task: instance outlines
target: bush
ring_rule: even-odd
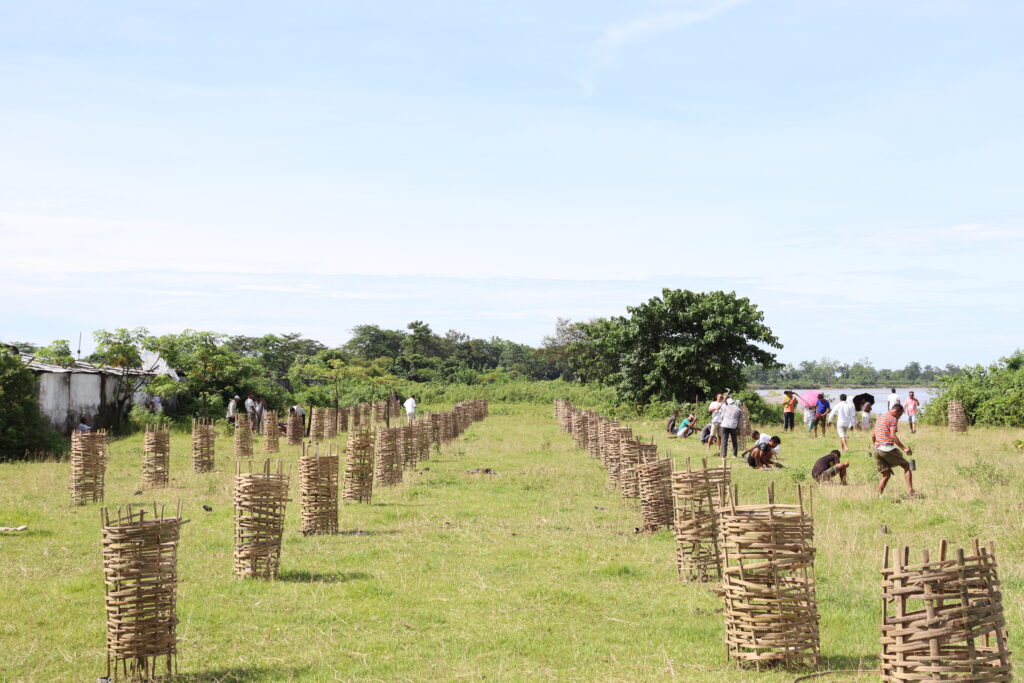
[[[63,437],[49,429],[39,406],[36,379],[32,372],[26,368],[19,357],[0,350],[0,438],[0,462],[39,454],[58,455],[67,450],[67,444]]]
[[[172,418],[165,413],[155,413],[141,406],[136,405],[131,408],[129,415],[129,421],[133,428],[137,430],[141,430],[147,427],[169,426],[172,422]]]
[[[941,391],[929,404],[929,410],[925,411],[924,420],[929,424],[945,425],[947,421],[946,403],[951,400],[962,400],[969,423],[978,425],[1024,427],[1024,352],[1019,350],[987,367],[979,366],[964,369],[961,375],[940,378]]]

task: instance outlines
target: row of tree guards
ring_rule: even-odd
[[[667,525],[662,511],[668,506],[673,512],[678,575],[683,581],[720,582],[719,593],[724,599],[725,643],[729,658],[756,668],[777,664],[789,669],[817,666],[820,656],[819,623],[814,565],[812,497],[797,486],[797,505],[776,503],[774,485],[769,486],[766,504],[741,505],[726,461],[715,467],[692,467],[688,458],[684,470],[673,472],[671,458],[658,458],[656,446],[633,439],[631,430],[590,410],[579,410],[566,400],[555,401],[555,416],[562,430],[607,469],[610,484],[619,488],[624,498],[639,498],[643,528],[651,532]],[[909,547],[893,555],[885,546],[882,574],[881,674],[882,681],[971,681],[989,683],[1013,680],[993,544],[983,547],[975,540],[970,551],[959,550],[951,556],[944,540],[936,560],[923,550],[921,562],[911,562]]]
[[[180,503],[170,516],[163,507],[124,506],[113,513],[106,508],[101,509],[103,559],[107,624],[107,677],[112,679],[145,680],[177,675],[176,602],[178,537],[183,520]],[[302,443],[298,463],[302,534],[337,534],[339,483],[342,489],[341,500],[370,503],[373,486],[393,486],[403,481],[403,473],[429,457],[431,445],[439,449],[460,436],[473,423],[484,419],[489,412],[486,400],[456,404],[451,411],[426,414],[408,425],[378,426],[375,432],[367,422],[349,430],[344,454],[338,444]],[[236,576],[269,579],[278,577],[286,508],[290,500],[290,465],[279,459],[254,460],[250,457],[237,460],[234,481],[234,567]],[[97,432],[72,435],[79,461],[102,461],[105,469],[106,434]],[[209,448],[207,461],[212,463],[212,423],[198,420],[193,422],[193,447]],[[144,443],[158,454],[169,454],[169,434],[165,428],[146,431]],[[74,463],[72,467],[73,495],[85,495],[86,484],[76,488]],[[339,463],[345,457],[344,478],[339,481]],[[89,500],[102,500],[102,476],[99,492]],[[236,425],[236,433],[246,425]]]

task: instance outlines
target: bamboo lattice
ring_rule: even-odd
[[[336,534],[338,529],[339,456],[334,452],[335,445],[330,443],[330,449],[326,455],[320,455],[319,445],[303,446],[303,455],[299,459],[300,498],[301,506],[301,531],[303,535],[326,534]]]
[[[204,473],[213,471],[215,464],[215,443],[216,437],[215,428],[212,420],[205,418],[192,419],[192,456],[193,472]]]
[[[266,459],[260,468],[254,469],[253,460],[237,462],[234,493],[235,539],[234,561],[236,575],[244,577],[275,578],[278,574],[286,504],[288,500],[289,477],[281,461],[276,461],[276,467],[272,467],[272,460]]]
[[[325,430],[324,434],[325,438],[329,440],[337,437],[337,414],[338,412],[336,408],[327,408],[325,411]]]
[[[392,486],[402,482],[403,470],[402,454],[399,450],[398,437],[401,427],[382,427],[377,428],[374,457],[375,485],[380,486]]]
[[[278,422],[278,415],[277,411],[269,410],[265,410],[263,418],[263,452],[269,454],[278,453],[280,449],[279,445],[280,429]]]
[[[169,431],[166,427],[160,426],[155,427],[147,426],[144,435],[144,451],[142,465],[142,484],[144,488],[159,488],[166,487],[169,482],[169,470],[170,436]]]
[[[954,432],[965,432],[968,428],[968,422],[962,401],[956,400],[950,400],[947,404],[947,415],[950,430]]]
[[[290,411],[287,426],[287,444],[290,446],[301,446],[303,442],[305,429],[304,420],[304,416],[293,411]]]
[[[87,432],[72,431],[71,440],[70,469],[70,490],[73,505],[84,505],[91,502],[101,502],[104,497],[105,473],[107,462],[106,448],[107,434],[104,429]]]
[[[719,517],[725,611],[726,645],[730,657],[744,664],[779,664],[788,669],[816,664],[820,653],[818,617],[814,571],[813,518],[804,508],[802,488],[798,487],[799,505],[775,504],[773,486],[769,486],[767,504],[740,506],[734,490]]]
[[[106,624],[107,675],[108,680],[152,681],[162,674],[172,678],[177,672],[176,659],[177,651],[176,628],[177,548],[182,521],[180,503],[175,517],[166,517],[162,508],[158,511],[155,505],[148,518],[146,509],[119,508],[113,517],[105,507],[101,512]]]
[[[343,489],[342,500],[369,503],[372,495],[374,468],[374,442],[373,433],[368,429],[351,429],[348,435],[343,483]]]
[[[248,414],[237,414],[234,428],[234,455],[236,460],[252,458],[253,454],[252,427]]]
[[[342,407],[338,409],[336,424],[336,429],[338,434],[344,433],[349,430],[349,419],[350,407]]]
[[[320,407],[313,407],[311,410],[311,416],[309,438],[315,442],[319,442],[324,440],[326,427],[327,415],[327,409]]]
[[[679,578],[688,581],[716,581],[721,579],[721,555],[719,545],[719,532],[718,517],[724,491],[729,489],[731,482],[731,472],[724,459],[720,467],[708,468],[706,458],[702,460],[701,469],[691,469],[690,459],[686,458],[686,470],[680,470],[673,473],[673,493],[675,504],[675,536],[677,544],[677,566]]]
[[[881,631],[881,680],[900,683],[906,681],[970,681],[980,683],[998,683],[1012,681],[1012,672],[994,546],[981,547],[975,539],[971,555],[959,548],[951,559],[946,541],[941,542],[937,559],[932,559],[927,550],[922,551],[920,563],[911,563],[909,548],[905,547],[891,558],[889,546],[885,549],[882,573],[883,616]]]
[[[413,424],[397,427],[398,433],[397,445],[403,470],[404,469],[414,469],[419,458],[419,431],[413,422]]]
[[[671,528],[673,520],[672,481],[672,458],[664,458],[641,464],[638,469],[642,521],[644,530],[653,532],[663,527]]]

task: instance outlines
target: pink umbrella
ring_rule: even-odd
[[[818,398],[818,394],[822,393],[821,390],[808,390],[798,395],[798,400],[804,405],[812,407],[816,406]]]

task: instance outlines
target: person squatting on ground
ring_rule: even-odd
[[[775,436],[761,435],[756,443],[741,455],[746,459],[748,465],[753,468],[765,470],[783,466],[773,459],[778,454],[781,441],[779,437]]]
[[[904,456],[903,451],[908,455],[912,455],[912,449],[905,446],[900,440],[897,434],[899,420],[904,411],[902,405],[896,404],[893,408],[876,420],[872,436],[874,448],[873,453],[875,457],[877,469],[882,476],[877,492],[881,495],[893,473],[893,467],[898,466],[904,470],[906,486],[908,495],[914,495],[911,465]]]
[[[689,414],[683,421],[679,427],[676,436],[683,438],[687,438],[696,432],[696,419],[693,414]]]
[[[916,433],[917,420],[920,409],[920,402],[916,398],[914,392],[910,390],[908,398],[904,407],[905,413],[907,417],[911,433]]]
[[[849,451],[847,439],[847,434],[855,428],[856,424],[856,409],[852,402],[848,401],[846,394],[840,394],[840,400],[837,404],[833,413],[836,421],[836,430],[841,442],[841,448],[844,453]]]
[[[677,430],[677,422],[681,411],[677,410],[673,411],[672,415],[667,424],[666,429],[667,432],[674,435]]]
[[[847,483],[846,479],[849,462],[845,463],[841,462],[841,456],[839,451],[834,449],[826,455],[820,458],[814,463],[811,473],[812,478],[819,483],[826,483],[830,482],[832,478],[838,475],[840,479],[840,483],[845,486]]]
[[[793,391],[787,390],[783,392],[785,396],[782,403],[784,420],[783,431],[793,431],[795,428],[795,410],[798,404],[798,400]]]
[[[721,442],[721,417],[719,414],[721,408],[725,405],[724,400],[724,395],[720,393],[717,395],[715,400],[709,403],[708,410],[711,420],[710,419],[711,430],[710,437],[707,442],[708,450],[714,444]]]
[[[720,456],[725,458],[727,454],[729,441],[731,440],[734,456],[738,456],[738,433],[740,424],[742,420],[742,411],[738,402],[727,403],[727,404],[720,408],[717,414],[720,418],[721,439]]]

